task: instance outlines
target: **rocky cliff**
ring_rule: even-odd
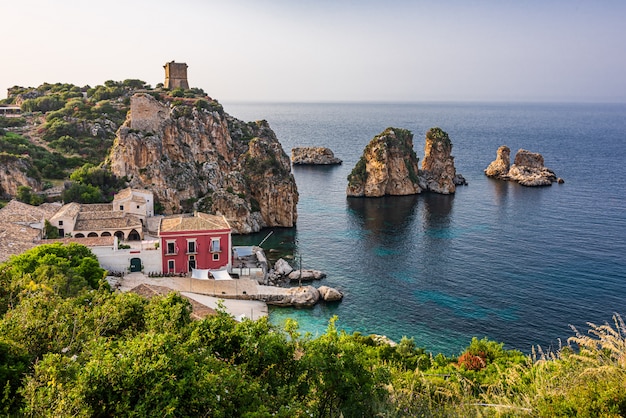
[[[380,134],[373,138],[365,148],[362,156],[348,177],[347,195],[357,197],[379,197],[385,195],[407,195],[421,193],[418,176],[418,159],[413,149],[413,134],[407,130],[390,127]]]
[[[556,177],[555,173],[544,166],[544,159],[542,155],[538,153],[534,153],[523,149],[518,150],[515,157],[513,165],[510,165],[510,149],[506,146],[502,146],[498,148],[496,158],[484,171],[487,176],[503,180],[513,180],[525,186],[548,186],[555,182],[563,183],[562,179]]]
[[[294,165],[332,165],[341,164],[342,160],[335,157],[333,152],[329,148],[321,147],[298,147],[292,149],[291,160]]]
[[[467,184],[465,180],[461,175],[457,175],[454,163],[454,157],[451,156],[452,144],[447,133],[438,127],[433,127],[426,133],[425,150],[425,154],[420,174],[420,178],[425,182],[423,188],[430,191],[443,194],[448,194],[455,193],[456,189],[456,185]]]
[[[298,195],[295,181],[290,171],[290,161],[266,121],[245,123],[226,114],[218,103],[209,99],[179,99],[172,101],[162,98],[158,100],[149,94],[137,93],[131,99],[130,111],[123,126],[119,129],[107,162],[115,175],[128,178],[131,187],[151,189],[166,214],[197,209],[206,212],[224,214],[236,233],[258,232],[263,227],[292,227],[296,224]]]
[[[6,154],[0,154],[0,197],[9,199],[17,195],[17,190],[19,186],[26,186],[30,187],[35,191],[41,191],[41,185],[38,180],[28,175],[29,171],[34,169],[32,165],[30,157],[24,156],[18,156]]]

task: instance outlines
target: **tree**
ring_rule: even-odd
[[[16,199],[21,202],[32,205],[37,206],[43,203],[43,198],[37,194],[32,193],[32,187],[21,185],[23,186],[18,186],[17,192]]]
[[[59,238],[59,232],[58,228],[53,225],[46,219],[44,225],[44,230],[45,238],[50,239],[54,239]]]

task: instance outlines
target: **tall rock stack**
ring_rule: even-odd
[[[438,127],[433,127],[426,133],[425,152],[425,156],[422,165],[422,172],[420,173],[425,182],[425,188],[430,191],[443,194],[448,194],[455,193],[457,184],[467,184],[464,178],[456,173],[453,156],[451,156],[452,144],[447,133]]]
[[[413,149],[413,134],[407,130],[390,127],[372,139],[365,149],[362,156],[348,177],[347,195],[355,197],[377,197],[385,195],[407,195],[420,193],[421,189],[419,184],[418,171],[418,159]]]

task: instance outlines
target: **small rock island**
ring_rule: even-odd
[[[413,148],[413,135],[409,130],[390,127],[372,139],[365,149],[362,156],[348,177],[347,195],[351,197],[378,197],[386,195],[405,195],[418,194],[422,191],[430,191],[442,194],[454,193],[457,185],[467,184],[463,176],[457,174],[454,165],[454,159],[451,155],[452,144],[446,132],[437,127],[431,129],[426,133],[425,156],[421,171],[418,167],[418,159]]]
[[[335,157],[333,152],[329,148],[321,147],[297,147],[292,149],[291,158],[292,164],[297,165],[335,165],[342,164],[342,160]]]
[[[484,170],[486,176],[502,180],[513,180],[524,186],[532,187],[543,186],[550,186],[553,182],[564,183],[563,179],[557,177],[553,171],[544,166],[544,159],[542,155],[538,153],[534,153],[523,149],[518,150],[514,160],[514,164],[510,166],[510,148],[505,145],[498,147],[496,159]]]

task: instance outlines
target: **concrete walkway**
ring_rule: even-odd
[[[206,280],[192,279],[188,277],[149,277],[139,272],[127,274],[119,280],[119,291],[127,292],[141,284],[162,286],[178,291],[183,295],[213,309],[217,309],[218,301],[221,300],[227,312],[238,320],[246,318],[255,320],[268,314],[268,308],[266,302],[255,300],[239,300],[234,298],[239,296],[259,294],[259,287],[255,281],[243,279],[227,280]]]

